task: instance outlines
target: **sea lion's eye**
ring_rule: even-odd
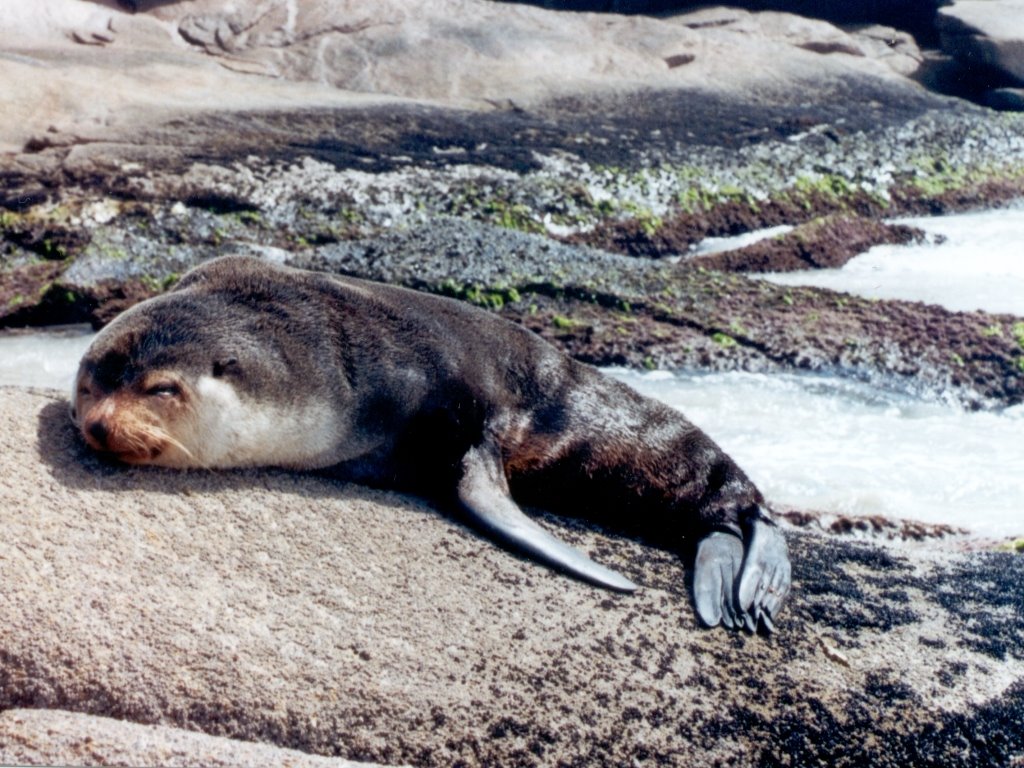
[[[171,397],[179,395],[181,391],[179,386],[172,383],[164,382],[151,386],[145,390],[145,394],[149,396],[156,396]]]
[[[214,378],[219,378],[223,376],[227,370],[236,366],[238,361],[234,358],[229,358],[222,361],[215,361],[213,364],[212,374]]]

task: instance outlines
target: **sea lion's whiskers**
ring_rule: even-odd
[[[195,456],[185,445],[175,438],[170,435],[164,428],[156,425],[147,425],[146,429],[144,433],[146,437],[152,438],[155,442],[167,444],[177,449],[185,455],[188,459],[194,460]]]

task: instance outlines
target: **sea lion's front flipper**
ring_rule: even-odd
[[[721,531],[712,532],[699,543],[695,562],[694,597],[697,611],[702,621],[710,627],[723,622],[727,627],[755,631],[759,623],[769,632],[774,630],[774,621],[790,588],[791,568],[785,539],[774,524],[765,520],[754,520],[746,547],[738,535]]]
[[[594,562],[581,552],[557,539],[524,514],[509,494],[508,485],[497,449],[486,446],[475,446],[465,456],[462,462],[463,474],[458,486],[458,498],[465,509],[489,534],[542,562],[562,569],[586,581],[615,590],[630,592],[639,589],[636,585],[616,572]]]

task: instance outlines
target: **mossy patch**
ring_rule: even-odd
[[[489,184],[468,183],[463,185],[448,203],[447,213],[461,217],[480,220],[508,229],[532,233],[543,233],[545,229],[539,212],[522,200],[512,200],[512,191],[492,188]]]
[[[495,286],[489,287],[476,284],[465,285],[449,278],[437,286],[436,292],[449,297],[459,299],[492,310],[500,310],[508,303],[515,303],[520,301],[522,297],[518,289],[513,286]]]
[[[939,161],[922,161],[918,167],[883,186],[861,184],[839,173],[800,176],[790,185],[762,195],[725,184],[694,183],[676,194],[671,211],[656,216],[637,204],[619,204],[616,217],[600,220],[589,231],[570,236],[567,240],[633,256],[653,258],[682,254],[705,237],[732,236],[782,224],[799,224],[832,217],[858,217],[870,221],[879,230],[885,226],[877,219],[899,215],[950,212],[1015,199],[1024,194],[1024,165],[959,171]],[[897,226],[890,237],[906,239]],[[810,229],[797,237],[814,237]]]
[[[88,229],[80,225],[72,225],[68,220],[68,212],[61,207],[47,210],[31,210],[24,213],[0,212],[0,240],[49,261],[60,261],[78,253],[88,244],[91,238]]]
[[[738,343],[735,338],[723,332],[716,332],[712,334],[711,338],[714,342],[722,347],[727,349],[736,347]]]
[[[560,315],[556,315],[551,318],[552,325],[561,330],[570,330],[579,326],[579,322],[568,317]]]

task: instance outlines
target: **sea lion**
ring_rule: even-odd
[[[128,309],[100,332],[81,360],[72,395],[72,415],[88,445],[123,462],[181,468],[270,466],[325,471],[347,480],[413,492],[454,504],[495,538],[585,580],[619,591],[635,591],[636,585],[555,538],[521,512],[512,495],[578,515],[603,510],[609,520],[633,523],[681,551],[684,536],[695,537],[694,604],[705,625],[770,630],[791,584],[786,542],[768,515],[760,492],[719,446],[676,411],[568,357],[526,329],[465,303],[389,285],[278,266],[252,258],[223,256],[191,270],[173,290]]]

